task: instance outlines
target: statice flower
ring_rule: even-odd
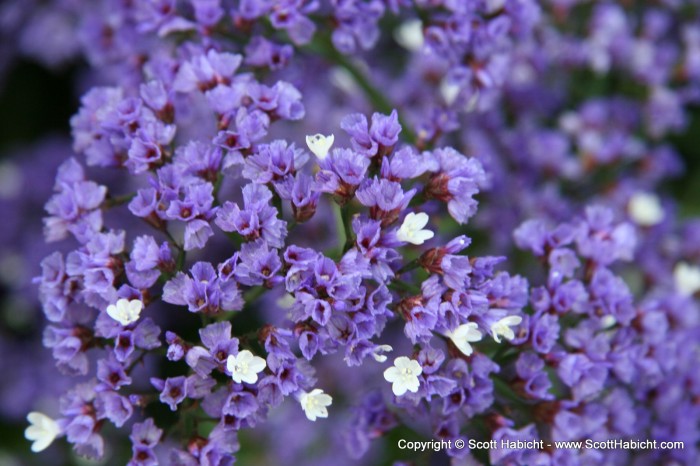
[[[478,323],[470,322],[459,326],[459,327],[453,331],[449,331],[445,334],[464,355],[468,356],[473,353],[473,349],[470,343],[481,341],[482,335],[478,328]]]
[[[333,144],[334,140],[334,135],[325,136],[320,134],[318,134],[311,136],[306,136],[306,141],[307,145],[312,152],[321,160],[325,159],[328,153],[330,148]]]
[[[244,382],[254,384],[258,378],[257,374],[265,368],[266,364],[264,359],[253,355],[249,350],[243,350],[235,356],[230,355],[227,360],[227,368],[231,375],[233,380],[238,383]]]
[[[329,395],[325,394],[322,389],[315,389],[308,393],[304,392],[299,396],[299,401],[307,417],[310,421],[314,421],[318,418],[324,418],[328,417],[328,412],[327,407],[331,405],[332,399]]]
[[[56,180],[55,189],[56,193],[46,205],[46,210],[50,215],[44,219],[46,241],[55,241],[63,239],[70,233],[82,242],[86,242],[91,235],[100,231],[103,225],[102,214],[99,208],[105,198],[107,191],[105,187],[84,179],[85,175],[82,166],[74,159],[69,159],[60,168]]]
[[[240,208],[236,203],[226,202],[217,213],[216,223],[223,231],[236,232],[250,240],[261,238],[265,240],[267,244],[277,248],[283,247],[285,237],[287,232],[286,223],[278,218],[279,212],[273,207],[269,203],[273,195],[264,185],[250,183],[243,190],[244,209]]]
[[[700,292],[700,225],[691,202],[678,202],[697,165],[688,156],[700,93],[700,32],[697,8],[679,1],[629,5],[580,1],[282,0],[28,1],[10,0],[0,10],[0,52],[12,51],[79,74],[82,97],[70,124],[73,154],[53,159],[54,180],[34,179],[31,166],[20,174],[53,192],[18,188],[16,162],[0,162],[0,200],[8,227],[0,231],[0,288],[16,291],[12,277],[30,270],[37,286],[10,300],[2,328],[20,328],[22,345],[44,343],[46,356],[72,384],[61,399],[37,386],[25,434],[35,453],[67,441],[78,455],[100,461],[128,460],[130,465],[229,465],[252,458],[264,464],[377,464],[398,459],[396,438],[449,440],[453,447],[426,453],[425,462],[555,465],[694,464],[698,456]],[[685,442],[676,449],[458,448],[458,440],[540,442],[645,439]],[[15,341],[3,342],[0,371],[30,359],[37,372],[48,372],[34,350],[14,358]],[[24,318],[20,307],[37,293],[47,323],[41,328]],[[38,224],[42,203],[45,247],[38,247],[29,224]],[[26,246],[17,253],[11,245],[25,235]],[[0,409],[9,404],[2,388]]]
[[[107,308],[106,312],[111,317],[122,325],[126,326],[135,322],[138,320],[143,304],[140,300],[135,300],[129,301],[125,299],[119,299],[116,304],[110,304]]]
[[[522,317],[518,316],[507,316],[491,324],[490,328],[493,339],[498,343],[502,342],[501,341],[500,336],[508,340],[511,340],[516,337],[511,327],[519,325],[522,321]]]
[[[33,442],[31,449],[34,452],[39,452],[45,450],[61,432],[60,426],[52,419],[40,412],[32,412],[28,414],[27,419],[31,424],[25,431],[25,437],[29,440]]]
[[[432,176],[428,186],[426,186],[426,194],[430,197],[446,202],[450,214],[458,223],[466,223],[469,218],[475,214],[477,203],[473,198],[487,182],[482,166],[477,159],[466,159],[453,149],[448,148],[443,150],[439,150],[427,155],[435,160],[437,168],[433,171],[437,173]]]
[[[416,214],[411,212],[406,217],[396,234],[397,238],[401,241],[407,242],[418,245],[422,244],[427,240],[433,237],[435,235],[432,231],[423,229],[428,224],[429,218],[427,214],[423,213]]]
[[[396,396],[400,396],[404,394],[408,391],[416,393],[419,387],[419,380],[418,376],[422,373],[422,366],[416,361],[403,356],[398,358],[394,362],[394,366],[387,369],[384,373],[384,377],[388,382],[392,383],[392,391]]]

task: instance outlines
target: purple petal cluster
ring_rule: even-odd
[[[535,448],[448,449],[430,454],[430,463],[561,465],[694,464],[699,454],[700,223],[692,215],[698,210],[668,188],[675,177],[690,185],[694,166],[681,133],[691,134],[700,100],[700,12],[687,2],[624,3],[574,1],[282,0],[160,0],[143,2],[11,1],[0,9],[0,37],[17,35],[17,52],[53,67],[81,56],[80,107],[70,121],[74,154],[51,166],[56,178],[46,183],[44,238],[51,248],[17,252],[0,247],[0,285],[12,290],[18,254],[37,265],[35,282],[46,321],[40,339],[58,369],[74,386],[48,406],[56,419],[45,434],[66,440],[80,456],[104,461],[120,445],[132,445],[128,465],[233,465],[239,456],[270,464],[380,464],[395,453],[395,437],[409,435],[425,440],[539,442],[647,439],[684,442],[684,448],[648,450]],[[16,188],[14,167],[0,162],[0,205],[9,209],[6,243],[27,230],[16,209],[34,195]]]

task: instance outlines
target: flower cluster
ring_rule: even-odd
[[[486,182],[482,164],[449,148],[419,153],[410,145],[399,146],[400,125],[395,111],[389,115],[350,114],[340,123],[349,136],[351,148],[331,148],[334,137],[314,136],[306,140],[315,157],[314,170],[306,170],[310,155],[283,139],[244,148],[220,148],[221,129],[207,142],[189,142],[171,158],[148,166],[150,186],[138,189],[127,208],[167,240],[160,245],[151,234],[136,236],[130,249],[124,232],[101,228],[69,230],[82,245],[65,257],[57,252],[45,259],[39,287],[52,323],[44,336],[62,371],[85,375],[90,373],[88,353],[97,356],[97,379],[68,394],[72,407],[61,412],[60,430],[44,428],[43,444],[60,432],[84,454],[100,458],[104,447],[99,426],[105,418],[120,428],[147,399],[145,393],[130,393],[133,369],[163,343],[160,329],[150,317],[141,317],[161,300],[179,310],[199,314],[206,324],[194,340],[171,330],[164,334],[168,360],[186,362],[185,375],[150,379],[160,401],[174,411],[200,408],[216,425],[197,452],[173,451],[172,462],[214,454],[230,458],[235,452],[230,440],[239,429],[262,422],[270,410],[293,395],[310,421],[327,416],[333,398],[317,386],[311,361],[342,349],[347,366],[364,365],[367,360],[385,362],[393,347],[382,342],[385,328],[401,321],[404,334],[417,347],[407,356],[398,356],[384,374],[400,404],[413,406],[436,395],[452,400],[441,409],[456,424],[463,403],[474,414],[484,410],[492,399],[492,385],[487,375],[498,367],[484,355],[481,396],[468,401],[463,391],[472,389],[455,375],[455,367],[473,352],[470,345],[490,333],[496,343],[514,338],[528,292],[525,280],[492,270],[500,258],[470,258],[460,254],[471,242],[465,235],[428,249],[424,244],[434,238],[429,215],[416,209],[445,208],[458,223],[466,223],[476,210],[475,195]],[[317,205],[322,201],[333,208],[343,227],[344,242],[328,253],[288,242],[303,222],[314,223]],[[250,313],[250,295],[277,291],[289,297],[285,318],[280,325],[267,324],[250,334],[238,335],[230,321],[238,313]],[[216,263],[199,260],[186,269],[185,252],[206,247],[216,228],[237,248],[231,257]],[[74,159],[59,170],[60,183],[74,171],[77,187],[102,193],[98,208],[105,203],[107,188],[81,179],[83,171]],[[221,177],[231,178],[242,194],[242,203],[226,200],[216,191]],[[253,99],[235,112],[259,112]],[[121,165],[133,174],[138,174],[127,158]],[[112,128],[94,118],[86,118],[100,128]],[[448,360],[444,352],[449,347],[457,349]],[[170,233],[179,224],[180,240]],[[421,287],[410,284],[424,274]],[[120,112],[120,103],[104,115]],[[133,106],[144,108],[142,102],[131,98]],[[418,194],[424,201],[411,203]],[[71,433],[80,426],[80,437]]]

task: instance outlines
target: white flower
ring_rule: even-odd
[[[33,442],[31,448],[32,452],[40,452],[47,448],[61,432],[61,430],[57,422],[40,412],[31,412],[26,416],[30,424],[25,430],[24,435],[26,439]]]
[[[407,357],[402,356],[395,359],[394,366],[389,368],[384,371],[384,377],[388,382],[392,383],[392,391],[396,396],[400,396],[409,391],[414,393],[418,391],[419,385],[419,381],[418,377],[422,372],[422,368],[418,362]]]
[[[491,332],[494,340],[498,343],[500,343],[500,336],[502,336],[508,340],[512,340],[515,336],[514,332],[510,327],[519,325],[522,321],[522,318],[519,316],[508,316],[503,318],[491,325]]]
[[[433,231],[423,229],[427,224],[429,220],[429,216],[423,212],[416,214],[411,211],[405,218],[396,235],[400,241],[407,242],[417,245],[421,245],[427,240],[433,237],[434,235]]]
[[[135,299],[130,301],[123,298],[118,300],[116,304],[112,304],[108,306],[106,311],[109,316],[124,326],[125,326],[137,321],[143,308],[143,302],[137,299]]]
[[[505,4],[505,0],[486,0],[486,11],[490,13],[494,13],[503,8]]]
[[[306,141],[307,145],[312,152],[321,160],[325,159],[334,141],[334,135],[325,136],[321,134],[316,134],[314,135],[306,135]]]
[[[386,361],[388,357],[384,353],[393,351],[393,348],[389,345],[379,345],[373,349],[371,354],[374,359],[378,362],[382,363]]]
[[[266,360],[254,354],[247,350],[241,350],[236,356],[230,355],[227,359],[227,368],[231,375],[233,380],[237,383],[245,382],[252,384],[258,380],[258,373],[262,372],[266,366]]]
[[[472,354],[473,350],[470,343],[480,341],[482,338],[482,334],[478,329],[478,325],[474,321],[458,326],[454,331],[449,331],[445,334],[455,345],[462,353],[468,356]]]
[[[664,216],[664,212],[659,199],[655,194],[643,192],[637,192],[629,199],[628,209],[630,217],[634,222],[641,226],[652,226],[657,224],[663,220]]]
[[[461,86],[455,83],[451,82],[445,77],[441,82],[439,88],[440,93],[444,100],[447,105],[452,105],[455,101],[459,94],[461,90]]]
[[[320,389],[315,389],[308,393],[304,392],[303,391],[299,398],[299,402],[307,417],[310,421],[314,421],[318,418],[327,418],[328,414],[327,407],[332,404],[332,398],[330,395],[326,394]]]
[[[606,315],[601,318],[600,323],[600,328],[603,329],[608,329],[612,327],[617,324],[617,321],[615,317],[611,315]]]
[[[700,267],[690,265],[684,262],[679,262],[675,267],[673,272],[676,288],[681,295],[691,296],[700,290]]]
[[[424,41],[423,25],[420,19],[413,19],[404,22],[394,30],[393,36],[397,43],[404,48],[410,51],[418,51],[423,47]]]
[[[285,294],[276,300],[276,302],[277,306],[283,309],[290,309],[296,302],[296,300],[294,296],[288,293],[285,293]]]
[[[581,118],[574,112],[569,112],[562,113],[562,115],[559,119],[559,127],[564,131],[570,134],[576,134],[580,130],[582,125]]]

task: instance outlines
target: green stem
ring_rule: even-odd
[[[514,392],[508,383],[499,378],[495,376],[491,378],[494,384],[494,389],[495,393],[508,401],[520,406],[527,406],[526,400],[524,400]]]
[[[346,238],[343,248],[342,253],[344,253],[350,249],[354,245],[355,241],[355,237],[354,232],[352,228],[352,213],[348,205],[344,205],[346,206],[341,207],[341,217],[343,222],[345,238]]]
[[[348,229],[345,224],[345,217],[343,209],[337,204],[333,204],[333,212],[335,221],[336,231],[339,238],[338,249],[337,255],[340,257],[342,256],[344,248],[347,243],[349,238],[348,233]]]
[[[235,250],[240,250],[241,246],[243,243],[243,238],[238,233],[234,232],[230,232],[226,233],[227,238],[232,242],[235,247]]]
[[[186,256],[186,252],[181,248],[178,254],[176,261],[176,269],[182,271],[185,263]]]
[[[409,204],[409,207],[414,207],[419,206],[424,204],[428,199],[425,194],[424,191],[420,191],[412,198]]]
[[[209,315],[200,312],[200,319],[202,323],[202,327],[206,327],[206,326],[215,321]]]
[[[167,227],[162,230],[168,239],[169,241],[175,248],[184,253],[184,249],[183,246],[178,243],[172,235],[167,229]]]
[[[267,289],[262,286],[257,286],[246,291],[243,296],[244,300],[246,304],[250,304],[259,298]]]
[[[283,215],[282,200],[278,193],[273,189],[271,189],[271,190],[273,194],[272,203],[275,208],[279,213],[279,218],[282,219]]]
[[[136,193],[132,193],[113,197],[107,197],[104,201],[102,205],[103,209],[108,209],[114,207],[127,203],[133,199],[136,195]]]
[[[398,279],[395,279],[388,285],[390,289],[397,291],[403,291],[408,292],[414,295],[418,295],[421,291],[419,287],[410,284]]]
[[[219,204],[218,198],[218,194],[220,190],[223,180],[223,175],[220,171],[218,174],[217,172],[217,177],[215,183],[214,182],[213,196],[217,205]]]
[[[417,258],[412,260],[399,269],[396,274],[398,276],[415,269],[419,267],[420,263],[419,258]]]

